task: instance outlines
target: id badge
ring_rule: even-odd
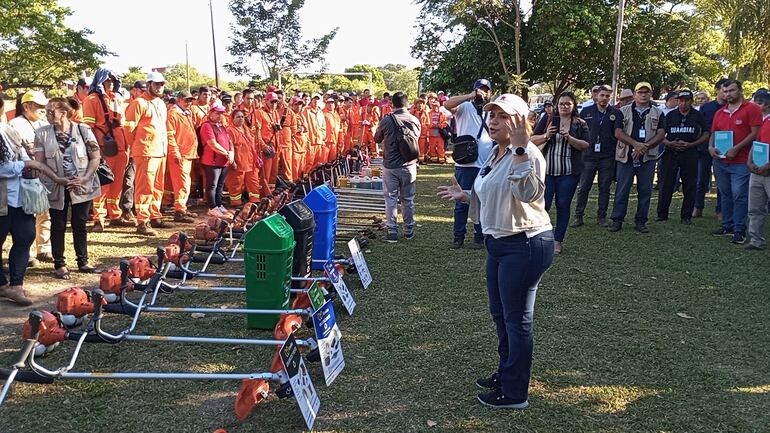
[[[642,129],[639,130],[639,137],[641,140],[645,140],[646,138],[646,130],[642,128]]]
[[[598,142],[596,142],[594,148],[594,152],[599,153],[601,150],[601,144]]]
[[[76,146],[74,147],[75,153],[77,158],[82,158],[85,156],[84,153],[84,149],[78,146]]]

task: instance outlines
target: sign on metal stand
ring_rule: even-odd
[[[348,246],[358,274],[364,288],[368,288],[372,282],[372,278],[362,251],[355,237],[348,242]]]
[[[320,400],[313,385],[310,375],[302,357],[299,351],[293,334],[290,334],[280,351],[280,356],[289,379],[292,390],[298,405],[308,428],[312,430],[320,405]]]

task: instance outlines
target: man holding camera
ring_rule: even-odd
[[[471,152],[463,155],[464,158],[459,160],[458,147],[455,147],[453,158],[455,162],[455,178],[463,190],[470,190],[482,166],[490,156],[493,144],[487,125],[487,113],[482,114],[482,107],[491,100],[492,92],[492,85],[487,79],[477,79],[474,84],[472,93],[451,97],[444,102],[444,108],[452,112],[456,127],[454,140],[456,144],[462,139],[474,140],[478,148],[475,160]],[[455,203],[454,218],[454,238],[451,249],[462,249],[467,231],[467,225],[469,206],[459,201]],[[483,236],[480,224],[474,224],[474,241],[470,248],[474,249],[483,249]]]

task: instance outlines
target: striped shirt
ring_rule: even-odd
[[[546,162],[546,174],[553,176],[571,175],[573,173],[572,160],[572,148],[565,137],[558,133],[556,133],[553,144],[547,147],[545,156]]]

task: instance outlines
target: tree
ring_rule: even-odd
[[[410,69],[403,65],[398,65],[388,64],[380,68],[386,88],[394,92],[397,91],[402,91],[411,97],[416,97],[417,95],[419,84],[419,71],[416,69]]]
[[[338,27],[319,38],[303,42],[299,20],[299,12],[306,0],[230,0],[229,6],[235,20],[232,26],[231,44],[228,48],[229,53],[236,57],[236,61],[225,65],[228,71],[241,75],[253,75],[253,57],[258,57],[266,77],[271,81],[277,81],[282,74],[317,64],[323,70],[325,55],[329,44],[336,35]]]
[[[164,77],[167,82],[167,88],[177,91],[182,90],[187,90],[187,66],[184,64],[176,64],[167,68]],[[195,67],[191,66],[189,68],[189,79],[190,89],[197,89],[203,86],[212,86],[216,80],[212,77],[199,71]]]
[[[4,0],[0,5],[0,84],[5,88],[51,88],[59,85],[62,81],[79,76],[85,70],[95,70],[100,64],[98,57],[112,54],[102,45],[95,44],[88,39],[92,32],[88,29],[74,30],[66,27],[63,20],[73,12],[68,8],[59,6],[55,0]]]
[[[141,80],[145,80],[147,73],[143,72],[141,66],[129,66],[127,73],[122,75],[121,79],[122,81],[122,85],[127,88],[131,88],[135,82]]]

